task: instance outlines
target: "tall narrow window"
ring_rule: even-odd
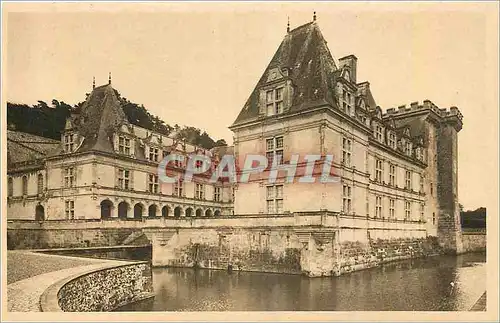
[[[405,149],[406,155],[411,156],[412,156],[412,145],[410,141],[408,141],[407,140]]]
[[[420,205],[420,221],[424,221],[424,215],[425,205],[426,204],[422,203]]]
[[[376,141],[382,142],[383,138],[383,128],[381,126],[377,125],[375,128],[375,138],[378,140]]]
[[[22,179],[22,191],[23,195],[27,195],[28,193],[28,178],[27,176],[23,176]]]
[[[235,189],[236,188],[232,187],[231,192],[231,197],[232,199],[230,200],[234,202],[235,200]]]
[[[395,134],[391,132],[389,135],[389,139],[388,142],[390,147],[394,149],[396,148],[396,138]]]
[[[351,160],[352,146],[352,142],[350,139],[344,138],[343,137],[342,154],[342,164],[349,167],[351,166]]]
[[[220,202],[221,200],[221,188],[216,186],[214,188],[214,193],[213,200],[217,202]]]
[[[118,174],[119,174],[118,178],[118,182],[119,188],[127,190],[130,189],[130,171],[125,169],[119,169]]]
[[[65,203],[65,209],[66,219],[74,219],[74,201],[72,200],[66,200]]]
[[[43,192],[44,187],[44,183],[43,182],[44,178],[42,174],[38,174],[37,179],[37,190],[38,194],[42,194]]]
[[[376,196],[375,216],[377,218],[381,218],[382,216],[382,197],[380,196]]]
[[[396,180],[395,178],[396,174],[396,166],[392,164],[390,164],[389,167],[389,185],[391,186],[395,186]]]
[[[184,192],[184,187],[183,180],[179,178],[173,185],[174,185],[173,194],[175,196],[182,197]]]
[[[154,174],[149,174],[148,177],[148,189],[150,193],[152,193],[157,194],[159,190],[158,176]]]
[[[8,196],[11,197],[13,196],[13,179],[14,178],[10,177],[8,179]]]
[[[75,180],[74,167],[69,167],[64,170],[65,174],[64,179],[65,187],[68,188],[74,187],[75,183]]]
[[[267,115],[272,115],[279,114],[283,113],[283,88],[279,88],[272,90],[268,90],[266,93],[266,101]]]
[[[436,219],[435,212],[433,212],[432,217],[432,221],[433,225],[435,225]]]
[[[430,193],[432,197],[433,195],[433,183],[430,183]]]
[[[411,202],[409,201],[405,201],[405,220],[409,221],[410,219],[411,221]]]
[[[352,97],[350,93],[344,89],[343,92],[343,103],[342,101],[344,111],[347,115],[351,116],[352,112]]]
[[[196,183],[195,188],[195,198],[198,199],[204,199],[204,185],[202,184]]]
[[[395,200],[393,199],[389,199],[389,219],[395,219]]]
[[[378,182],[382,182],[383,176],[383,161],[379,159],[376,159],[375,170],[375,181]]]
[[[69,133],[64,135],[64,143],[65,151],[66,153],[70,153],[74,151],[74,134]]]
[[[277,185],[275,186],[267,186],[266,190],[267,202],[267,210],[268,214],[281,214],[283,211],[283,185]]]
[[[276,164],[279,165],[283,164],[283,138],[284,137],[280,136],[278,137],[270,138],[266,140],[266,156],[268,160],[268,164],[269,166],[273,165],[273,162],[276,157]]]
[[[405,189],[410,190],[412,190],[412,183],[411,179],[412,175],[411,171],[408,171],[408,169],[405,173]]]
[[[351,187],[347,185],[343,185],[343,212],[347,214],[351,213],[352,201],[351,196],[352,198],[351,191]]]
[[[420,193],[423,193],[424,191],[424,176],[422,175],[420,175]]]
[[[159,153],[159,149],[154,147],[150,147],[149,150],[149,160],[151,161],[158,162]]]
[[[130,155],[130,150],[131,152],[130,145],[130,139],[124,136],[119,136],[119,146],[118,144],[119,153],[127,155]]]

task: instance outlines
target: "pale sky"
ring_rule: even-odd
[[[214,138],[232,143],[232,132],[227,128],[235,119],[286,33],[287,15],[293,28],[312,20],[313,11],[317,11],[317,21],[335,59],[354,53],[358,58],[358,82],[369,80],[376,102],[383,110],[416,101],[431,100],[441,108],[458,107],[464,116],[464,128],[459,134],[459,199],[466,209],[492,204],[497,192],[498,112],[498,3],[423,3],[419,4],[345,3],[243,3],[134,4],[56,4],[47,3],[34,5],[8,4],[9,12],[3,19],[4,26],[3,45],[9,54],[3,55],[5,99],[12,102],[34,104],[40,99],[50,103],[54,97],[72,105],[85,99],[85,93],[91,91],[93,75],[98,85],[107,83],[108,72],[112,73],[112,85],[126,98],[140,104],[169,124],[191,125],[206,131]]]

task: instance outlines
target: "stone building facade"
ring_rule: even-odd
[[[219,151],[231,149],[224,147],[209,151],[131,124],[127,119],[121,107],[117,93],[110,83],[94,88],[81,108],[74,111],[67,121],[60,141],[53,140],[15,131],[8,131],[8,190],[7,199],[9,220],[62,220],[95,219],[135,219],[176,216],[217,216],[233,214],[232,189],[228,182],[209,183],[207,176],[195,176],[192,182],[162,183],[158,177],[158,166],[162,159],[170,153],[180,154],[186,157],[183,163],[168,163],[167,172],[171,175],[184,174],[189,154],[202,154],[212,159],[213,166],[217,164]]]
[[[235,155],[240,168],[248,154],[263,154],[269,156],[269,165],[276,157],[280,166],[285,166],[298,154],[298,173],[306,167],[305,154],[333,155],[333,168],[340,181],[333,183],[312,183],[286,182],[286,170],[280,171],[275,183],[269,183],[270,169],[252,177],[248,183],[239,183],[236,190],[235,214],[281,214],[301,212],[335,212],[342,219],[359,219],[356,225],[347,224],[339,233],[339,241],[366,241],[370,239],[417,238],[440,235],[443,247],[460,251],[460,226],[458,222],[457,180],[457,135],[462,126],[462,115],[455,106],[448,110],[439,108],[429,100],[383,111],[376,103],[369,82],[357,81],[357,59],[353,54],[334,61],[316,21],[314,21],[287,32],[282,42],[249,98],[230,129],[234,132]],[[383,222],[386,229],[373,230]]]

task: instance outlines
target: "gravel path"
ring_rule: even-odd
[[[49,286],[66,277],[91,270],[100,268],[105,264],[113,263],[118,264],[122,264],[127,262],[101,259],[79,258],[73,257],[33,253],[28,251],[8,251],[7,260],[7,277],[8,281],[7,290],[8,312],[36,312],[40,311],[39,305],[40,297]]]

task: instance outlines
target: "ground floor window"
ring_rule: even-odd
[[[72,200],[66,200],[65,203],[65,209],[66,219],[74,219],[74,201]]]

